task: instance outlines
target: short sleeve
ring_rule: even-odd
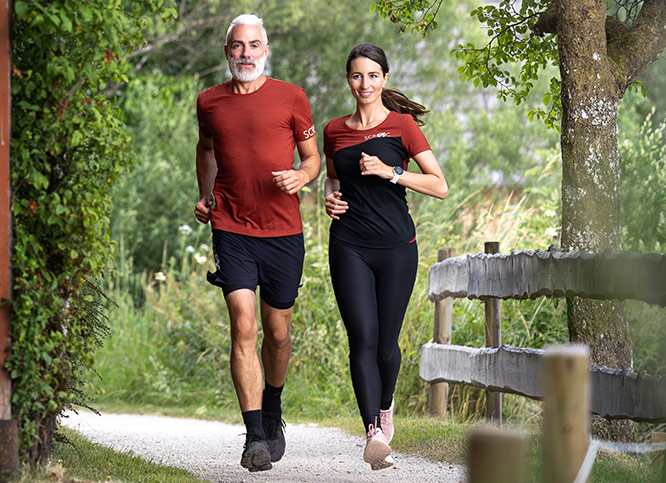
[[[299,87],[297,90],[293,108],[294,132],[295,140],[298,142],[306,140],[315,136],[315,128],[312,117],[310,104],[303,89]]]
[[[431,149],[431,148],[425,136],[411,115],[407,114],[404,114],[403,129],[403,145],[412,158],[420,153]]]
[[[324,153],[327,159],[333,160],[333,147],[331,144],[329,133],[330,121],[326,125],[324,129],[324,138],[323,145]]]
[[[209,138],[213,135],[211,130],[207,123],[206,117],[204,113],[205,112],[203,104],[204,104],[201,93],[197,98],[197,117],[199,128],[205,137]]]

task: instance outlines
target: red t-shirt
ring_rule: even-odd
[[[236,94],[231,91],[229,82],[222,83],[200,93],[197,100],[197,115],[200,128],[203,134],[213,138],[215,156],[218,169],[213,192],[217,203],[211,212],[211,228],[250,236],[267,237],[294,235],[302,232],[302,225],[298,194],[289,195],[279,189],[272,180],[272,171],[293,169],[296,142],[303,141],[315,135],[310,105],[303,89],[292,84],[267,77],[264,84],[257,90],[248,94]]]

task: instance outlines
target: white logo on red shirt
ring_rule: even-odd
[[[305,137],[305,139],[307,139],[315,135],[315,128],[314,123],[308,130],[302,132]]]

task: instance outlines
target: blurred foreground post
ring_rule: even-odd
[[[526,435],[523,431],[492,428],[474,429],[470,434],[468,441],[467,455],[468,477],[469,483],[521,483],[524,479],[524,460],[527,447],[526,440]]]
[[[491,347],[496,348],[501,346],[501,317],[500,300],[497,298],[489,298],[485,300],[485,335],[486,347]],[[502,393],[488,390],[486,392],[486,421],[502,425]],[[484,252],[488,254],[498,254],[500,251],[499,242],[484,242]],[[499,279],[492,281],[499,284]]]
[[[653,462],[653,465],[658,464],[656,465],[662,464],[662,474],[661,483],[666,483],[666,450],[664,450],[661,455],[656,458]],[[651,444],[656,445],[666,443],[666,432],[651,432]]]
[[[452,327],[453,297],[448,297],[435,302],[435,312],[433,342],[441,344],[450,344],[451,340]],[[445,421],[447,417],[448,383],[444,382],[436,382],[429,385],[429,413],[431,417],[438,417]],[[448,258],[454,257],[456,253],[454,248],[445,248],[443,247],[438,249],[438,263]]]
[[[16,422],[11,419],[11,381],[5,366],[10,344],[10,332],[11,292],[10,251],[11,244],[10,191],[10,161],[9,154],[10,132],[10,50],[9,21],[11,10],[9,0],[0,0],[0,482],[4,480],[10,473],[18,467],[18,432]]]
[[[574,481],[585,458],[589,444],[589,407],[590,403],[589,362],[589,350],[586,345],[554,346],[545,351],[543,361],[543,391],[542,466],[543,480],[547,483],[570,483]]]

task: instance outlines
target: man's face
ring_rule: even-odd
[[[264,43],[261,27],[254,25],[236,25],[232,30],[231,34],[225,47],[225,53],[227,57],[232,77],[236,80],[243,82],[250,82],[256,80],[263,72],[265,64],[269,51],[269,46]]]

